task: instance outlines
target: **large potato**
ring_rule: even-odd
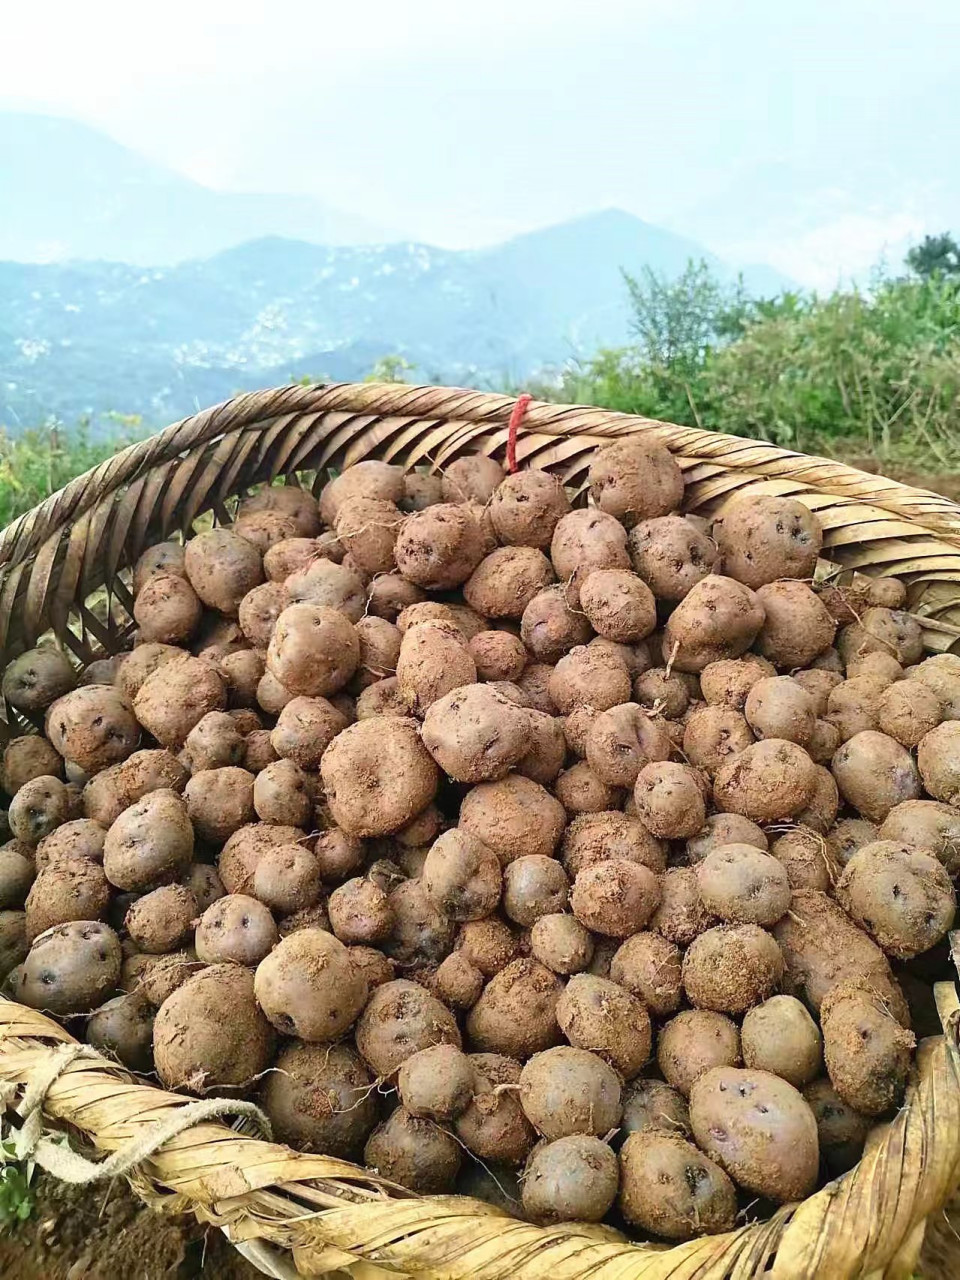
[[[139,750],[120,763],[96,774],[84,787],[82,798],[85,816],[107,829],[124,810],[153,791],[160,790],[182,791],[189,777],[188,771],[169,750]]]
[[[894,739],[876,731],[868,730],[857,734],[842,745],[833,757],[831,768],[839,790],[845,800],[857,809],[862,816],[873,822],[882,823],[893,807],[920,796],[920,777],[910,752]]]
[[[487,685],[471,684],[455,689],[430,704],[424,718],[422,733],[423,744],[447,776],[458,782],[475,783],[494,780],[505,776],[522,758],[528,747],[528,713]]]
[[[763,606],[753,591],[733,578],[710,574],[696,584],[670,615],[663,633],[663,655],[665,660],[672,660],[675,671],[698,673],[710,664],[719,660],[737,658],[749,649],[758,635],[764,620]]]
[[[107,831],[104,843],[103,867],[109,882],[121,890],[141,892],[164,881],[174,879],[188,867],[193,857],[194,835],[184,800],[172,790],[155,790],[124,810]]]
[[[498,486],[489,502],[490,519],[499,541],[506,545],[519,545],[544,549],[549,547],[557,522],[570,511],[570,504],[560,479],[552,473],[530,468],[507,475]]]
[[[163,746],[173,749],[181,747],[192,729],[211,711],[226,710],[227,700],[224,682],[210,663],[185,655],[177,661],[164,664],[147,677],[136,696],[134,706],[137,719]]]
[[[822,529],[817,516],[804,504],[794,499],[781,496],[755,496],[748,494],[732,500],[714,523],[712,531],[723,559],[724,571],[749,587],[757,588],[780,579],[812,580],[822,542]]]
[[[566,815],[561,803],[535,781],[513,772],[499,781],[482,783],[472,788],[463,799],[460,812],[460,827],[495,851],[503,866],[526,853],[552,856],[566,824]]]
[[[12,984],[15,999],[31,1007],[62,1015],[85,1012],[97,1007],[116,992],[120,977],[122,954],[119,938],[110,927],[97,921],[74,921],[56,925],[33,943]]]
[[[295,604],[284,610],[278,617],[267,652],[267,669],[292,695],[325,696],[336,692],[344,687],[356,670],[360,655],[359,638],[353,624],[340,612],[325,606],[310,604]]]
[[[431,802],[436,792],[439,776],[436,765],[421,741],[415,721],[395,716],[382,716],[359,721],[343,731],[328,746],[321,759],[321,773],[329,806],[337,825],[351,835],[367,837],[387,835],[404,827]]]
[[[432,704],[454,690],[477,681],[477,669],[462,632],[452,623],[441,621],[426,621],[409,628],[403,635],[396,667],[398,693],[412,713],[422,716]]]
[[[628,541],[629,551],[634,570],[647,584],[658,599],[674,602],[682,600],[701,579],[715,572],[719,563],[719,556],[713,540],[680,515],[666,515],[640,521],[631,530]]]
[[[0,688],[3,698],[13,707],[29,714],[44,710],[52,703],[72,690],[76,684],[76,675],[67,656],[59,649],[44,646],[21,653],[5,667]]]
[[[597,451],[590,464],[589,479],[591,498],[600,509],[613,515],[628,528],[640,521],[668,515],[680,506],[684,490],[683,474],[670,452],[658,440],[638,435],[632,435],[616,441]]]
[[[54,701],[47,710],[45,724],[47,736],[56,750],[64,759],[80,768],[84,774],[91,775],[125,759],[137,748],[140,736],[140,727],[129,703],[117,688],[95,685],[78,687]]]
[[[200,600],[209,608],[236,618],[241,600],[254,587],[263,581],[262,555],[253,544],[229,529],[213,529],[197,535],[186,543],[184,560],[186,576]]]
[[[281,940],[257,967],[254,988],[258,1004],[272,1024],[283,1033],[308,1042],[326,1042],[338,1040],[355,1021],[367,1000],[368,988],[366,980],[353,963],[347,947],[331,934],[320,929],[302,929]]]
[[[398,570],[406,580],[428,590],[448,590],[465,583],[484,556],[484,543],[480,523],[466,506],[443,503],[436,504],[408,516],[401,526],[395,545],[395,557]]]
[[[817,781],[816,767],[805,750],[795,743],[770,737],[749,747],[720,767],[714,781],[714,801],[719,810],[738,814],[757,822],[776,821],[790,818],[801,812],[810,801]]]

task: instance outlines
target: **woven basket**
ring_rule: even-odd
[[[906,1102],[892,1123],[876,1130],[858,1167],[798,1205],[781,1207],[769,1221],[667,1249],[628,1242],[610,1229],[573,1224],[541,1229],[462,1197],[416,1197],[344,1161],[291,1151],[211,1121],[199,1122],[138,1162],[129,1177],[147,1202],[222,1226],[272,1274],[317,1276],[344,1267],[363,1277],[396,1273],[479,1280],[741,1280],[762,1275],[794,1280],[911,1276],[928,1215],[940,1209],[960,1180],[960,1010],[950,983],[936,988],[945,1035],[923,1044]],[[372,456],[411,467],[441,468],[462,452],[504,453],[512,399],[450,388],[366,384],[283,388],[245,395],[172,426],[77,479],[0,534],[0,664],[52,630],[82,662],[127,648],[133,626],[130,567],[145,546],[191,527],[205,512],[227,522],[235,496],[262,482],[294,474],[318,491],[328,472]],[[823,557],[838,571],[894,574],[909,582],[909,607],[921,618],[928,648],[947,650],[960,636],[960,507],[936,495],[765,444],[589,408],[533,403],[527,409],[517,450],[519,465],[551,468],[574,490],[582,491],[590,455],[599,444],[624,435],[646,432],[668,446],[686,473],[686,511],[711,514],[735,491],[794,495],[817,512],[825,531]],[[41,1100],[44,1127],[79,1132],[102,1155],[146,1148],[158,1127],[189,1100],[136,1081],[129,1073],[95,1054],[63,1061],[70,1034],[34,1010],[0,1000],[0,1086],[11,1104],[29,1089]],[[0,738],[30,728],[8,708],[0,708]]]

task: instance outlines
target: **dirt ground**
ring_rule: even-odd
[[[36,1178],[32,1188],[35,1204],[31,1218],[9,1232],[0,1233],[0,1276],[5,1280],[231,1280],[256,1280],[261,1274],[240,1256],[217,1228],[205,1228],[192,1218],[164,1217],[145,1208],[122,1180],[89,1188],[75,1188],[41,1175]]]

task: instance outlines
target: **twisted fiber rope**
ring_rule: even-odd
[[[512,397],[463,389],[397,384],[332,384],[325,386],[295,385],[245,394],[180,421],[147,440],[131,446],[78,478],[15,522],[0,535],[0,566],[18,563],[36,551],[56,529],[80,516],[107,494],[139,478],[152,469],[235,430],[260,427],[281,416],[336,413],[453,421],[489,430],[503,429],[503,445],[507,440],[506,428],[517,401]],[[943,498],[827,460],[800,454],[763,443],[595,408],[530,401],[523,410],[527,452],[537,447],[536,437],[583,437],[584,448],[593,448],[598,439],[611,439],[640,430],[650,432],[683,459],[717,463],[722,470],[749,471],[768,478],[782,477],[824,493],[868,503],[899,518],[917,521],[960,545],[960,508]]]

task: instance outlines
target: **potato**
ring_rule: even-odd
[[[863,837],[841,861],[846,863],[858,847],[874,840],[897,841],[929,853],[936,857],[952,877],[960,871],[960,813],[949,805],[929,800],[911,800],[894,807],[889,813],[878,831],[870,824],[863,823]],[[841,830],[845,823],[839,822],[836,827]]]
[[[364,1162],[381,1176],[422,1195],[439,1194],[452,1191],[461,1161],[460,1148],[452,1137],[431,1121],[414,1117],[404,1107],[399,1107],[369,1136],[364,1149]]]
[[[354,878],[335,890],[331,895],[327,905],[332,931],[337,938],[346,944],[377,944],[389,936],[394,923],[394,916],[387,894],[368,879]]]
[[[490,978],[501,971],[518,956],[517,939],[506,922],[496,917],[488,917],[483,920],[463,923],[458,933],[456,943],[458,951],[486,977]]]
[[[268,764],[256,777],[253,783],[252,804],[257,816],[264,822],[285,822],[302,827],[310,826],[313,809],[313,786],[310,776],[291,760],[285,759]]]
[[[140,641],[174,645],[189,643],[201,622],[202,605],[192,586],[185,578],[171,574],[158,573],[151,576],[137,595],[134,603],[133,614],[138,625]]]
[[[615,1200],[619,1179],[618,1158],[607,1144],[596,1137],[576,1134],[537,1145],[527,1162],[522,1181],[523,1208],[527,1218],[539,1223],[570,1221],[599,1222],[605,1215]]]
[[[629,1135],[620,1153],[621,1175],[618,1203],[625,1220],[646,1232],[672,1240],[687,1240],[697,1236],[733,1230],[737,1214],[737,1200],[734,1185],[721,1167],[678,1134],[667,1132],[642,1132]]]
[[[255,978],[255,992],[258,1004],[272,1024],[283,1033],[310,1042],[327,1042],[339,1038],[355,1021],[367,1000],[368,992],[366,981],[356,969],[344,944],[324,930],[307,928],[282,939],[257,967]]]
[[[657,877],[645,865],[619,858],[590,864],[576,875],[571,896],[572,910],[577,919],[593,932],[616,938],[624,938],[643,929],[660,903],[661,891]]]
[[[354,463],[328,482],[321,491],[319,504],[320,516],[326,525],[333,526],[342,505],[357,498],[375,498],[398,504],[403,496],[403,471],[401,467],[377,461],[369,460]]]
[[[22,911],[4,910],[0,912],[0,980],[5,980],[21,964],[28,954],[29,946],[26,939],[25,916]],[[16,985],[11,978],[11,987]]]
[[[768,849],[768,840],[761,827],[736,813],[717,813],[708,815],[703,828],[693,837],[687,840],[685,848],[686,860],[691,865],[696,865],[715,849],[730,844],[747,844],[765,853]]]
[[[477,670],[462,633],[448,622],[425,622],[412,628],[404,635],[397,663],[397,680],[399,693],[406,706],[414,713],[422,716],[432,704],[454,690],[476,682]]]
[[[822,530],[817,516],[801,502],[784,496],[763,496],[747,494],[733,499],[714,522],[712,531],[722,557],[725,573],[753,589],[780,579],[811,579],[822,544]]]
[[[697,881],[701,900],[709,912],[725,922],[771,926],[784,915],[790,906],[791,888],[786,869],[775,857],[746,844],[732,844],[714,849],[697,865]]]
[[[0,773],[0,786],[7,795],[12,796],[26,783],[34,778],[48,776],[61,777],[63,770],[63,760],[47,739],[35,734],[12,738],[4,748]]]
[[[644,581],[634,573],[621,569],[596,569],[585,576],[580,587],[580,605],[594,629],[603,638],[626,644],[638,642],[653,632],[657,625],[656,604],[653,593]]]
[[[550,856],[554,853],[564,828],[566,819],[563,806],[542,787],[528,778],[513,773],[498,781],[482,783],[472,788],[462,800],[459,827],[494,850],[503,866],[520,856],[534,853]]]
[[[655,717],[648,715],[634,703],[626,702],[611,707],[601,712],[594,718],[587,731],[585,744],[587,761],[594,774],[602,781],[612,786],[632,787],[641,769],[650,762],[667,760],[670,754],[670,742],[662,723]]]
[[[134,567],[133,580],[134,595],[139,594],[143,586],[154,573],[173,573],[185,577],[185,548],[180,542],[168,541],[149,547],[141,554]]]
[[[837,647],[845,664],[870,653],[879,652],[891,655],[904,667],[920,662],[923,656],[923,639],[919,623],[911,614],[880,607],[870,607],[862,614],[859,621],[843,628],[838,637]]]
[[[776,674],[775,668],[768,660],[757,655],[749,653],[738,659],[722,659],[708,664],[700,673],[700,685],[703,696],[708,704],[728,706],[736,710],[743,710],[749,692],[758,681]]]
[[[192,952],[182,951],[162,956],[141,956],[139,960],[149,962],[140,971],[133,988],[155,1008],[159,1008],[169,996],[191,977],[206,967]],[[126,961],[123,972],[126,977]]]
[[[441,484],[444,501],[451,503],[474,502],[482,505],[488,503],[505,478],[505,472],[497,460],[481,454],[467,454],[452,461],[442,472]]]
[[[730,759],[755,741],[751,728],[742,714],[733,708],[719,704],[705,704],[692,709],[683,729],[683,755],[689,764],[712,776]]]
[[[519,959],[511,962],[491,979],[467,1016],[466,1027],[468,1038],[474,1048],[484,1052],[499,1053],[522,1060],[557,1043],[560,1037],[556,1021],[556,1007],[562,988],[555,975],[535,959]]]
[[[807,826],[799,825],[776,839],[771,848],[771,854],[783,867],[791,890],[816,890],[825,891],[831,887],[839,874],[839,868],[823,836]]]
[[[499,542],[509,546],[516,545],[545,549],[549,546],[558,521],[570,511],[570,505],[560,479],[548,472],[535,469],[528,469],[508,475],[502,480],[489,500],[490,519]]]
[[[397,979],[377,987],[372,993],[358,1021],[355,1032],[356,1047],[363,1058],[377,1076],[383,1080],[392,1079],[405,1060],[420,1050],[442,1043],[460,1048],[461,1043],[456,1021],[451,1012],[422,986],[406,979]]]
[[[333,828],[319,833],[314,848],[314,855],[317,861],[321,878],[324,883],[340,883],[354,875],[365,863],[365,848],[358,838],[350,835],[338,828]]]
[[[806,748],[814,763],[827,765],[843,741],[839,729],[833,724],[823,719],[817,719]]]
[[[903,1029],[891,1015],[889,1009],[869,984],[860,979],[839,983],[824,997],[820,1010],[825,1062],[832,1085],[843,1101],[864,1115],[878,1116],[888,1112],[902,1101],[916,1040],[912,1033]]]
[[[459,952],[453,952],[442,961],[433,977],[432,988],[443,1002],[450,1008],[459,1012],[471,1008],[476,1002],[482,991],[484,983],[484,975]]]
[[[413,1116],[441,1122],[451,1121],[465,1110],[472,1099],[476,1083],[476,1073],[471,1059],[453,1044],[440,1043],[421,1050],[406,1059],[399,1068],[398,1089],[403,1107]]]
[[[784,975],[784,959],[774,938],[756,924],[716,926],[701,933],[688,947],[682,963],[682,981],[689,1003],[695,1007],[730,1014],[742,1014],[750,1007],[767,999],[777,989]]]
[[[279,941],[280,937],[269,909],[257,899],[241,894],[229,894],[212,903],[203,913],[196,926],[195,943],[198,958],[211,964],[232,963],[252,967],[258,965]]]
[[[191,935],[198,912],[198,904],[193,894],[181,884],[169,884],[152,891],[137,900],[126,914],[125,927],[130,938],[139,951],[149,954],[162,954],[170,952],[183,945]]]
[[[153,1069],[152,1045],[154,1016],[153,1006],[139,993],[123,994],[109,1000],[92,1015],[87,1024],[86,1041],[107,1056],[114,1058],[133,1071],[148,1073]]]
[[[563,585],[547,586],[537,593],[527,604],[521,617],[521,639],[536,662],[552,664],[575,647],[586,644],[592,634],[590,623],[582,612],[572,607],[567,598],[567,588]]]
[[[207,714],[187,735],[182,756],[182,763],[186,764],[192,773],[240,764],[244,756],[244,739],[234,718],[226,712],[215,711]]]
[[[895,841],[882,840],[861,846],[846,864],[837,886],[836,899],[850,917],[868,933],[885,952],[902,960],[910,959],[934,946],[952,926],[956,909],[956,899],[950,875],[931,853]]]
[[[25,782],[13,797],[8,812],[8,821],[11,833],[22,845],[33,849],[68,818],[69,797],[66,787],[58,778],[51,776],[40,776]]]
[[[244,498],[238,506],[238,520],[260,513],[267,513],[284,516],[294,522],[297,535],[306,538],[315,536],[320,530],[320,521],[317,504],[313,494],[295,484],[266,485],[254,495]]]
[[[796,821],[809,827],[820,834],[826,834],[836,819],[840,804],[839,790],[833,776],[827,768],[817,765],[815,769],[815,779],[813,792],[806,806],[796,816]]]
[[[125,809],[109,828],[104,841],[103,869],[110,883],[120,889],[135,892],[142,892],[157,884],[174,879],[188,867],[193,858],[194,834],[185,802],[175,791],[158,788]]]
[[[50,928],[73,921],[92,921],[102,919],[106,914],[110,898],[110,888],[101,866],[93,862],[58,863],[38,873],[25,900],[25,926],[27,940],[31,942]]]
[[[663,1026],[658,1037],[657,1060],[659,1068],[667,1082],[685,1097],[689,1096],[694,1083],[708,1071],[721,1066],[735,1067],[741,1063],[741,1046],[739,1030],[731,1019],[717,1012],[692,1008],[678,1014]]]
[[[597,451],[591,461],[589,472],[590,495],[597,507],[614,516],[629,529],[638,522],[668,515],[676,510],[682,501],[684,488],[683,474],[668,450],[656,440],[634,436],[618,439]]]
[[[533,957],[553,972],[564,976],[580,972],[588,967],[593,955],[594,945],[590,932],[573,916],[560,913],[548,913],[535,920],[530,931],[530,949]]]
[[[858,676],[843,681],[830,691],[827,698],[826,720],[837,728],[842,743],[862,732],[877,730],[880,700],[886,688],[872,676]]]
[[[317,858],[309,849],[296,842],[287,842],[264,849],[253,871],[250,892],[280,917],[311,908],[319,901],[321,894],[321,873]]]
[[[297,604],[287,607],[278,617],[267,653],[267,669],[292,695],[325,696],[341,690],[354,673],[359,662],[360,648],[356,629],[341,612],[321,605]]]
[[[566,906],[569,889],[568,880],[560,864],[553,858],[540,855],[526,855],[512,861],[505,869],[503,875],[503,910],[508,918],[525,927],[530,927],[542,916],[563,911]]]
[[[135,697],[134,708],[137,719],[164,747],[175,749],[182,746],[190,732],[208,712],[225,710],[227,701],[225,683],[210,664],[197,658],[184,656],[177,661],[164,664],[145,679]]]
[[[841,868],[847,863],[857,849],[878,839],[899,839],[911,843],[905,831],[900,830],[898,816],[902,811],[904,816],[914,806],[923,806],[935,802],[912,801],[896,807],[880,829],[874,824],[860,818],[844,818],[834,823],[825,835],[828,856]],[[926,841],[919,840],[920,847],[926,847]],[[877,835],[881,829],[883,834]]]
[[[517,772],[543,786],[547,786],[557,778],[566,757],[566,745],[561,722],[554,717],[532,709],[525,709],[526,729],[526,749],[515,766]]]
[[[458,827],[446,832],[437,839],[427,855],[423,870],[423,882],[426,893],[437,908],[452,920],[460,921],[482,919],[493,911],[499,901],[501,889],[500,863],[495,853],[480,840]]]
[[[263,555],[272,545],[296,537],[299,527],[293,516],[277,510],[240,511],[232,526],[232,531],[244,538],[249,542]]]
[[[882,951],[868,935],[854,925],[840,907],[824,893],[810,890],[796,890],[790,912],[773,929],[786,964],[785,990],[794,993],[803,993],[809,1006],[817,1013],[824,998],[834,986],[855,976],[865,979],[889,1007],[898,1021],[907,1024],[908,1014],[906,1003]]]
[[[371,991],[376,988],[394,980],[396,976],[396,965],[378,949],[362,946],[350,946],[348,950],[355,967],[366,980]],[[482,986],[482,975],[479,982]]]
[[[880,823],[895,806],[905,801],[918,798],[920,793],[920,780],[916,766],[909,752],[891,737],[871,729],[857,734],[842,745],[833,758],[832,771],[842,797],[869,820]],[[924,761],[924,744],[920,745],[919,760]],[[930,791],[929,780],[924,782]]]
[[[119,940],[112,929],[99,921],[74,921],[55,925],[34,941],[12,984],[14,999],[33,1008],[59,1015],[87,1012],[99,1006],[116,991],[121,969],[122,953]]]
[[[690,1098],[690,1119],[697,1144],[744,1188],[779,1204],[805,1198],[816,1185],[819,1166],[819,1146],[816,1119],[800,1093],[786,1081],[765,1071],[720,1067],[703,1074],[692,1087]]]
[[[757,822],[782,820],[798,814],[810,801],[817,781],[816,768],[809,756],[798,744],[781,739],[769,738],[748,747],[719,769],[714,780],[714,802],[721,811],[734,812]]]
[[[561,1046],[536,1053],[524,1066],[520,1076],[520,1102],[526,1117],[538,1132],[550,1140],[576,1134],[586,1134],[600,1137],[617,1127],[622,1112],[621,1085],[614,1070],[599,1056],[579,1047]]]
[[[820,598],[802,581],[786,580],[767,583],[757,588],[757,597],[765,613],[765,620],[757,638],[758,652],[779,667],[789,669],[808,666],[816,657],[832,645],[837,624]]]
[[[745,701],[744,716],[758,739],[774,738],[793,742],[805,748],[811,740],[817,718],[813,700],[800,685],[787,676],[774,676],[760,680],[751,689]]]
[[[568,814],[574,815],[607,811],[617,809],[623,802],[623,791],[609,785],[596,776],[585,761],[578,761],[556,778],[555,789],[556,797],[563,805]]]
[[[801,1092],[814,1114],[817,1124],[821,1157],[834,1178],[846,1172],[859,1162],[867,1135],[872,1125],[871,1119],[859,1113],[841,1099],[827,1078],[821,1078],[806,1086]]]
[[[242,768],[232,767],[204,770],[193,775],[185,788],[184,797],[190,819],[198,836],[212,844],[223,845],[231,835],[254,819],[254,776]]]
[[[454,689],[430,704],[424,718],[422,740],[430,754],[448,776],[456,781],[474,783],[494,780],[504,777],[526,752],[529,720],[525,710],[516,706],[490,687],[478,684],[470,684]]]
[[[566,1038],[575,1047],[589,1049],[611,1064],[625,1081],[637,1075],[650,1058],[652,1039],[650,1019],[645,1006],[628,990],[614,981],[580,972],[569,979],[556,1008],[557,1022]]]
[[[236,619],[209,612],[204,615],[199,632],[192,644],[192,651],[195,656],[207,662],[216,669],[226,655],[248,648],[248,644]]]
[[[917,746],[924,737],[940,723],[942,716],[942,707],[939,699],[933,691],[919,681],[905,680],[891,685],[885,689],[878,702],[877,723],[878,729],[908,748]]]
[[[658,761],[646,765],[639,771],[634,789],[634,798],[639,819],[658,838],[685,839],[693,836],[702,829],[705,819],[705,806],[703,793],[694,770],[687,766],[667,761]]]
[[[260,1101],[272,1125],[275,1139],[300,1149],[345,1159],[356,1159],[377,1120],[377,1105],[373,1080],[356,1053],[346,1045],[295,1044],[285,1047],[278,1057],[275,1070],[268,1073],[261,1088]]]
[[[51,744],[62,757],[89,775],[125,759],[138,747],[140,728],[129,704],[119,691],[109,686],[82,686],[62,696],[52,703],[46,711],[45,730]]]
[[[282,583],[288,604],[307,604],[331,609],[341,614],[351,623],[356,623],[364,614],[367,593],[363,577],[346,563],[340,564],[328,559],[314,559],[290,574]]]
[[[338,826],[351,835],[367,837],[387,835],[404,827],[432,801],[438,785],[438,770],[433,760],[421,742],[415,721],[398,717],[382,716],[360,721],[348,727],[333,740],[323,754],[321,772],[330,810]]]
[[[115,683],[122,694],[132,703],[146,679],[160,667],[170,663],[181,661],[185,655],[182,649],[173,645],[151,642],[137,645],[132,652],[126,655],[115,677]]]
[[[647,584],[658,599],[673,602],[681,601],[700,580],[717,569],[719,562],[718,552],[712,539],[695,528],[691,522],[678,515],[666,515],[639,521],[631,530],[628,541],[629,554],[635,571]]]
[[[184,553],[184,564],[186,576],[197,595],[204,605],[226,615],[236,617],[241,600],[255,586],[263,581],[262,555],[254,545],[232,530],[217,528],[196,535],[187,542]]]
[[[827,715],[829,694],[843,681],[842,673],[823,670],[818,668],[810,668],[805,670],[794,671],[791,676],[808,694],[813,701],[815,712],[819,718]]]
[[[33,861],[15,848],[8,844],[0,847],[0,911],[22,908],[36,874]]]
[[[626,1085],[623,1091],[623,1115],[620,1128],[625,1138],[633,1134],[662,1132],[683,1138],[690,1136],[688,1107],[685,1099],[675,1088],[658,1079],[637,1077]]]
[[[400,965],[410,968],[436,966],[451,951],[455,936],[455,924],[436,907],[428,895],[421,879],[400,880],[389,892],[389,905],[393,915],[392,929],[381,945],[382,949]]]
[[[426,601],[426,594],[423,590],[395,572],[376,577],[369,585],[367,596],[367,615],[382,618],[392,623],[396,623],[400,614],[408,607]]]
[[[4,671],[0,691],[7,703],[18,710],[30,714],[42,711],[74,689],[77,682],[74,670],[68,658],[60,649],[43,646],[26,651],[9,662]]]
[[[681,954],[679,948],[657,933],[642,931],[627,938],[613,955],[610,966],[610,978],[638,998],[655,1017],[664,1017],[678,1009],[681,1001]]]
[[[932,797],[955,808],[960,808],[960,722],[950,719],[930,730],[919,743],[917,758],[924,786]],[[910,796],[903,795],[900,800],[913,799],[919,794],[915,791]]]
[[[568,875],[575,877],[586,866],[613,858],[639,862],[658,874],[666,866],[666,852],[664,844],[653,836],[635,816],[612,811],[580,815],[571,822],[564,835],[561,847],[561,857]]]
[[[789,995],[776,995],[746,1013],[741,1030],[742,1051],[745,1066],[774,1074],[786,1080],[798,1089],[813,1080],[822,1069],[822,1042],[818,1027],[800,1001]]]
[[[360,570],[371,575],[393,571],[395,566],[394,549],[397,535],[404,517],[395,503],[376,497],[357,497],[348,503],[340,505],[334,525],[337,537],[347,554]]]
[[[440,476],[423,472],[407,472],[403,478],[403,497],[400,503],[401,509],[406,512],[422,510],[429,506],[442,502],[442,481]]]
[[[550,562],[541,550],[524,546],[508,546],[495,549],[481,561],[464,585],[463,592],[467,603],[480,615],[490,618],[509,618],[520,619],[531,600],[554,581],[554,574]]]
[[[291,761],[303,769],[318,770],[323,752],[337,734],[347,727],[346,719],[327,699],[320,697],[295,697],[283,707],[271,735],[271,744],[279,757]]]
[[[951,720],[960,718],[960,657],[952,654],[937,654],[924,660],[911,670],[910,678],[921,681],[937,695],[943,709],[943,718]]]
[[[557,578],[566,585],[566,601],[573,608],[579,607],[579,587],[587,575],[594,569],[631,569],[630,560],[626,545],[626,533],[622,524],[612,515],[596,508],[575,509],[563,516],[556,525],[550,546],[550,556]]]
[[[568,714],[579,706],[590,706],[601,712],[630,700],[631,686],[629,674],[621,661],[607,652],[581,645],[560,658],[555,667],[549,682],[550,697],[562,714]]]
[[[210,906],[225,895],[225,890],[216,868],[208,864],[193,862],[180,878],[180,883],[193,894],[197,904],[197,913],[201,914]]]
[[[443,502],[411,514],[402,522],[395,546],[395,557],[398,570],[405,579],[426,590],[449,590],[464,583],[483,559],[484,547],[480,524],[472,512],[463,506]]]
[[[515,680],[521,675],[527,661],[527,652],[521,639],[504,631],[489,630],[481,632],[471,638],[467,646],[477,670],[478,679],[485,681]]]
[[[904,678],[904,669],[892,654],[880,651],[876,651],[859,656],[852,657],[848,665],[847,672],[848,677],[868,676],[886,688]]]
[[[764,621],[763,607],[756,596],[749,588],[729,577],[709,575],[696,584],[670,615],[663,633],[663,655],[665,660],[672,660],[675,671],[698,673],[715,661],[740,657],[752,645]]]
[[[516,1086],[520,1080],[521,1064],[511,1058],[491,1053],[469,1054],[475,1075],[475,1090],[473,1098],[454,1122],[457,1136],[465,1148],[481,1161],[489,1160],[507,1165],[516,1165],[523,1161],[534,1144],[535,1134],[523,1112],[515,1092],[499,1091],[499,1086]]]
[[[215,1089],[243,1089],[271,1063],[276,1037],[254,998],[254,974],[238,965],[212,965],[189,978],[163,1002],[154,1021],[154,1056],[158,1075],[165,1086],[199,1093]]]

